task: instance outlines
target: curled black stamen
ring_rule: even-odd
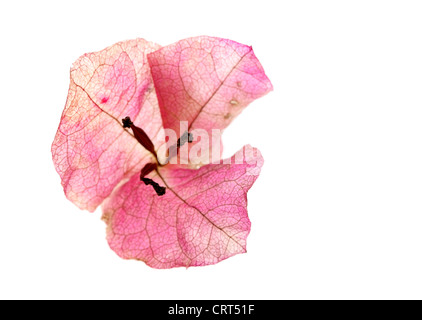
[[[151,179],[147,178],[141,178],[141,182],[142,180],[145,184],[146,185],[152,185],[154,189],[158,196],[161,196],[165,194],[166,192],[166,188],[161,186],[157,183]]]
[[[185,144],[186,142],[191,143],[193,142],[193,134],[186,131],[178,140],[177,143],[177,147],[179,148]]]
[[[157,169],[157,164],[155,163],[147,163],[141,171],[140,180],[146,184],[144,185],[152,185],[158,196],[163,196],[166,192],[166,188],[161,186],[150,178],[145,178],[145,176],[152,172],[152,171]]]
[[[178,154],[179,148],[185,144],[186,142],[191,143],[192,143],[194,138],[192,133],[186,132],[178,139],[176,144],[170,146],[168,150],[168,156],[167,161],[168,161]]]

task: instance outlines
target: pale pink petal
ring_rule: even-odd
[[[144,129],[154,142],[163,134],[161,117],[146,55],[160,47],[156,44],[139,39],[118,43],[99,52],[85,54],[74,63],[71,69],[69,93],[58,131],[52,146],[53,160],[57,171],[61,177],[66,196],[80,208],[92,211],[107,198],[116,186],[123,180],[140,171],[151,156],[134,138],[130,131],[122,129],[121,118],[128,116]]]
[[[255,56],[251,47],[229,40],[205,36],[182,40],[149,54],[148,58],[158,97],[164,128],[174,129],[179,136],[180,132],[180,121],[189,121],[189,130],[203,129],[211,133],[211,129],[224,129],[248,104],[272,90],[272,86],[261,65]]]
[[[103,206],[104,213],[103,218],[108,225],[108,241],[112,249],[122,258],[142,260],[150,266],[156,268],[167,268],[211,265],[237,254],[246,252],[246,239],[250,231],[250,223],[247,212],[247,192],[257,179],[263,160],[258,150],[247,146],[231,158],[231,164],[212,164],[204,166],[197,170],[167,168],[161,168],[153,179],[160,184],[167,187],[167,193],[159,198],[151,187],[145,185],[135,176],[127,183],[115,191]]]

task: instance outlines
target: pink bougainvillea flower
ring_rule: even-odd
[[[209,156],[193,168],[189,159],[187,165],[167,163],[175,152],[179,160],[182,147],[192,151],[206,132],[211,137],[215,129],[222,130],[250,103],[273,89],[251,47],[223,39],[203,36],[183,40],[166,47],[140,39],[118,43],[99,52],[86,54],[79,58],[71,67],[70,86],[67,101],[52,148],[53,160],[68,199],[82,209],[93,211],[101,204],[103,208],[103,219],[107,224],[107,239],[111,248],[122,258],[141,260],[155,268],[202,266],[216,263],[246,250],[246,239],[250,231],[250,223],[247,212],[247,192],[258,176],[264,160],[258,150],[246,145],[230,159],[206,164]],[[177,142],[166,142],[166,134],[171,128],[176,134]],[[187,122],[186,132],[181,126]]]

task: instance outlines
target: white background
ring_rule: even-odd
[[[0,298],[19,298],[238,299],[345,299],[422,298],[422,150],[422,6],[420,1],[168,1],[120,1],[3,1],[0,5],[0,74],[1,134]],[[98,211],[94,214],[81,211],[65,198],[51,159],[50,149],[66,99],[71,65],[82,53],[100,50],[116,42],[139,37],[165,45],[196,35],[217,36],[252,45],[274,86],[275,91],[251,104],[224,134],[225,155],[230,156],[247,142],[260,149],[266,161],[260,177],[249,193],[249,213],[253,226],[248,241],[248,253],[234,257],[213,266],[187,269],[154,270],[140,262],[120,260],[109,248],[105,239],[105,226]]]

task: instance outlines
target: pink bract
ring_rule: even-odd
[[[246,239],[250,231],[250,223],[247,212],[247,192],[258,176],[264,160],[258,150],[249,146],[244,147],[228,162],[204,165],[197,170],[175,165],[161,165],[155,155],[143,147],[131,130],[123,128],[121,119],[129,116],[134,125],[143,129],[157,150],[165,144],[165,129],[174,129],[180,139],[180,121],[188,121],[188,130],[203,129],[211,135],[211,129],[224,129],[251,102],[272,90],[272,85],[250,47],[228,40],[203,36],[182,40],[165,48],[142,39],[120,42],[99,52],[82,55],[72,66],[69,91],[66,104],[57,133],[52,146],[53,161],[58,172],[67,198],[80,208],[93,211],[102,203],[104,220],[107,224],[107,238],[110,246],[121,258],[142,260],[153,268],[166,268],[210,265],[246,250]],[[166,193],[160,197],[149,184],[140,181],[140,172],[150,165],[147,180],[166,188]]]

